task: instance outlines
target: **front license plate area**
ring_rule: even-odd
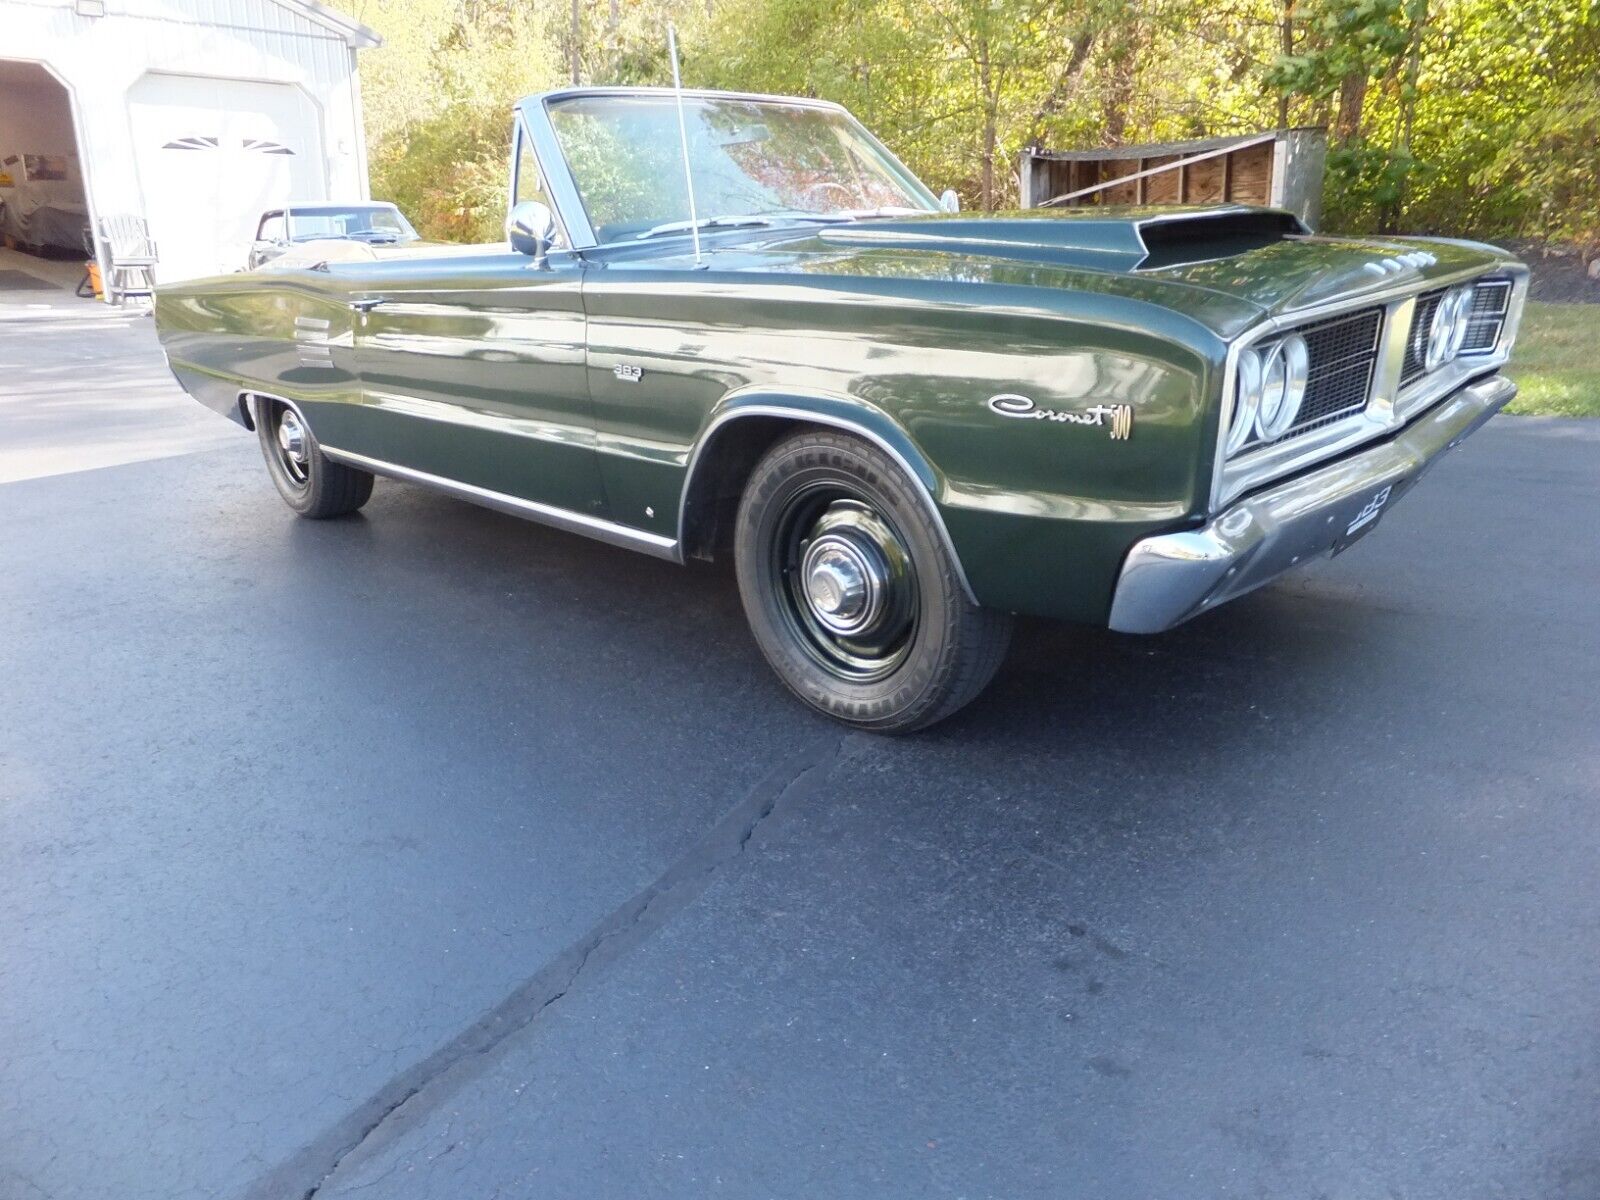
[[[1391,484],[1378,489],[1346,524],[1335,540],[1332,553],[1338,555],[1372,531],[1378,524],[1389,503],[1400,489],[1400,484]]]

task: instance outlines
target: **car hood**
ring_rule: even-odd
[[[1413,285],[1424,289],[1430,282],[1514,261],[1510,256],[1489,246],[1440,239],[1346,238],[1304,236],[1202,261],[1151,267],[1147,274],[1192,286],[1224,291],[1257,305],[1268,315]]]
[[[1415,284],[1514,261],[1491,246],[1431,239],[1339,238],[1311,235],[1292,213],[1231,205],[1194,209],[1150,208],[1038,209],[988,215],[946,214],[862,221],[781,235],[751,235],[746,248],[787,259],[794,269],[832,274],[895,275],[956,282],[989,282],[1114,293],[1178,309],[1227,336],[1267,316]]]

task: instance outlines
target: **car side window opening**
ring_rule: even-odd
[[[281,213],[268,214],[262,221],[257,235],[258,240],[276,243],[285,241],[285,233],[284,220]]]
[[[516,137],[517,155],[515,174],[513,204],[531,201],[543,204],[554,212],[555,207],[544,187],[537,161],[532,149],[531,141],[518,128]],[[554,246],[565,247],[565,240],[558,223]]]

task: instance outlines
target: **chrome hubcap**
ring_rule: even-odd
[[[833,632],[844,634],[852,633],[870,626],[882,609],[888,576],[881,555],[869,544],[859,544],[849,535],[826,534],[813,541],[806,551],[802,563],[805,597],[818,621]]]
[[[297,416],[292,412],[285,412],[280,421],[278,431],[278,442],[287,458],[299,465],[304,465],[306,460],[304,430]]]
[[[903,661],[912,640],[919,606],[915,578],[907,551],[896,530],[874,508],[840,489],[823,485],[796,495],[781,521],[775,565],[792,629],[817,663],[836,676],[856,682],[870,681],[891,673]]]
[[[285,408],[280,413],[277,426],[276,437],[282,463],[289,474],[296,482],[304,482],[308,475],[308,449],[305,429],[298,415],[293,410]]]

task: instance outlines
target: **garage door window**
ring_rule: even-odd
[[[246,266],[264,214],[282,210],[286,203],[322,201],[328,196],[320,112],[307,93],[294,85],[151,72],[129,88],[129,114],[144,214],[161,256],[155,272],[159,283],[234,272]]]

